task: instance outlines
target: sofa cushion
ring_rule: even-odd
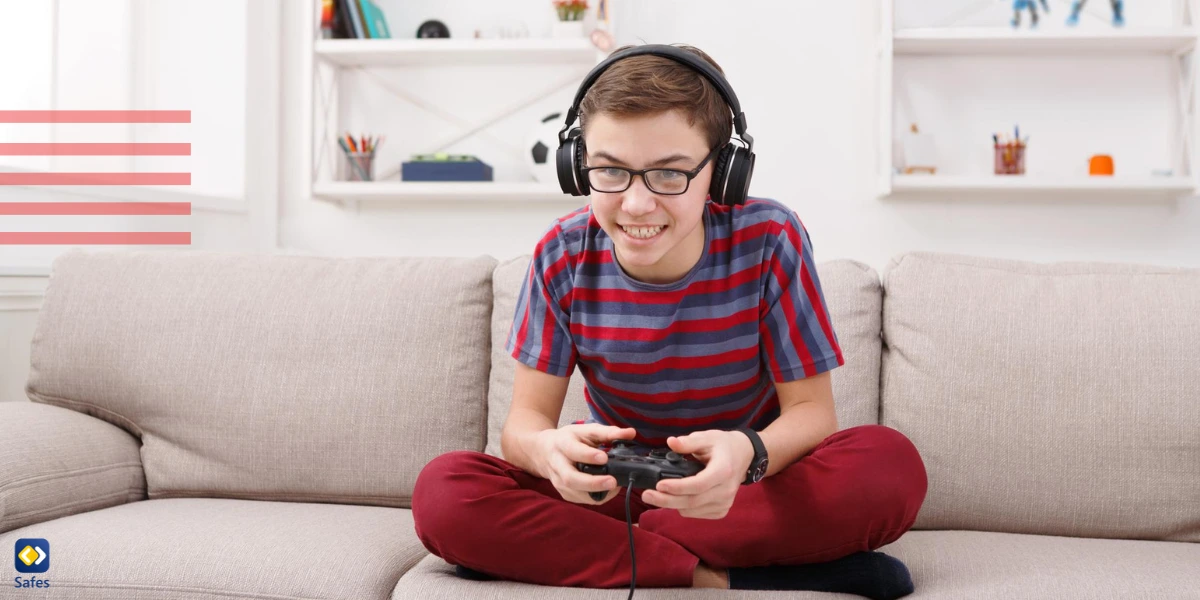
[[[485,440],[492,258],[313,257],[168,250],[105,252],[73,250],[56,259],[32,344],[28,394],[32,400],[73,409],[113,422],[140,437],[149,498],[196,496],[408,506],[417,474],[431,458],[454,449],[482,450]]]
[[[1073,538],[970,531],[909,531],[897,541],[879,550],[904,561],[912,576],[916,591],[905,600],[1014,600],[1124,600],[1135,598],[1162,600],[1192,600],[1200,596],[1197,574],[1200,563],[1200,544],[1153,541]]]
[[[427,553],[415,535],[411,510],[381,507],[217,499],[180,498],[142,501],[55,520],[0,535],[0,548],[13,548],[17,538],[45,538],[50,544],[51,568],[37,578],[51,581],[50,590],[28,590],[30,595],[70,600],[195,600],[216,598],[327,599],[388,599],[397,580]]]
[[[906,434],[923,454],[929,478],[928,495],[915,527],[922,529],[972,529],[1071,536],[1200,541],[1200,386],[1196,379],[1200,328],[1200,270],[1113,264],[1047,264],[922,253],[899,256],[885,271],[882,423]]]
[[[56,406],[21,401],[0,403],[0,532],[68,515],[145,499],[145,481],[139,453],[140,444],[134,436],[108,422]]]
[[[1194,600],[1197,596],[1195,565],[1200,564],[1200,544],[1165,542],[1070,538],[967,531],[911,531],[892,544],[879,549],[907,563],[916,591],[905,600],[1126,600],[1132,598],[1163,600]],[[472,581],[456,577],[453,566],[437,556],[429,555],[401,577],[392,599],[450,600],[458,598],[600,600],[620,597],[615,590],[548,587],[508,581]],[[635,597],[644,600],[664,600],[684,597],[710,599],[862,600],[862,596],[816,592],[757,592],[718,590],[638,589]]]
[[[836,260],[818,264],[817,272],[846,364],[832,371],[831,375],[840,429],[877,422],[879,385],[881,288],[878,274],[867,265],[848,260]],[[511,328],[518,294],[523,280],[528,274],[530,256],[526,255],[500,262],[493,275],[492,350],[488,397],[488,440],[485,452],[500,457],[500,436],[511,402],[516,361],[505,352],[504,345]],[[587,417],[587,409],[584,399],[584,379],[577,368],[572,374],[559,426]]]
[[[454,566],[431,553],[399,579],[391,600],[406,600],[416,598],[423,600],[449,600],[472,599],[505,600],[606,600],[625,599],[629,588],[613,589],[545,586],[509,581],[475,581],[456,577]],[[720,590],[716,589],[646,588],[639,585],[634,596],[635,600],[863,600],[862,596],[821,592]]]

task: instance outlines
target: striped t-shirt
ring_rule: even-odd
[[[578,364],[584,377],[589,422],[636,428],[639,442],[664,446],[667,437],[708,429],[730,430],[744,425],[761,431],[780,414],[773,381],[785,382],[819,374],[844,364],[816,271],[809,236],[794,211],[775,200],[751,198],[741,206],[725,206],[709,201],[704,214],[705,249],[700,260],[681,280],[663,285],[636,281],[616,262],[612,240],[602,229],[588,206],[555,220],[537,244],[518,298],[505,349],[520,362],[551,375],[569,377]]]

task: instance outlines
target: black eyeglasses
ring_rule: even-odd
[[[617,193],[625,191],[630,187],[635,175],[640,175],[648,188],[654,193],[664,195],[679,195],[687,192],[691,181],[717,153],[720,145],[712,150],[700,164],[690,171],[662,168],[639,170],[610,166],[587,167],[582,170],[589,183],[592,190],[604,193]]]

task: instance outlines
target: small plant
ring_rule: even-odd
[[[578,21],[583,19],[588,8],[588,4],[587,0],[554,0],[554,5],[560,21]]]

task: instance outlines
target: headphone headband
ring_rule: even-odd
[[[572,105],[568,111],[563,129],[559,133],[560,144],[566,140],[565,135],[578,115],[578,109],[589,89],[609,66],[620,60],[638,55],[652,55],[673,60],[693,69],[709,80],[731,109],[733,114],[733,125],[736,133],[747,145],[749,151],[753,146],[753,138],[746,134],[746,118],[740,108],[740,104],[732,88],[718,70],[706,61],[690,52],[674,46],[661,44],[645,44],[612,54],[592,69],[582,82],[577,92]]]
[[[672,60],[689,68],[706,78],[715,88],[733,113],[733,127],[745,148],[724,140],[718,148],[709,187],[709,196],[716,204],[737,205],[745,203],[754,166],[753,139],[746,132],[746,120],[735,93],[718,69],[701,57],[674,46],[653,44],[632,47],[612,54],[592,69],[584,79],[567,114],[565,123],[559,134],[559,146],[554,156],[559,183],[563,192],[575,196],[590,195],[591,189],[587,177],[582,170],[585,161],[586,151],[581,127],[571,128],[578,114],[579,107],[588,91],[606,69],[618,60],[641,55],[653,55]]]

